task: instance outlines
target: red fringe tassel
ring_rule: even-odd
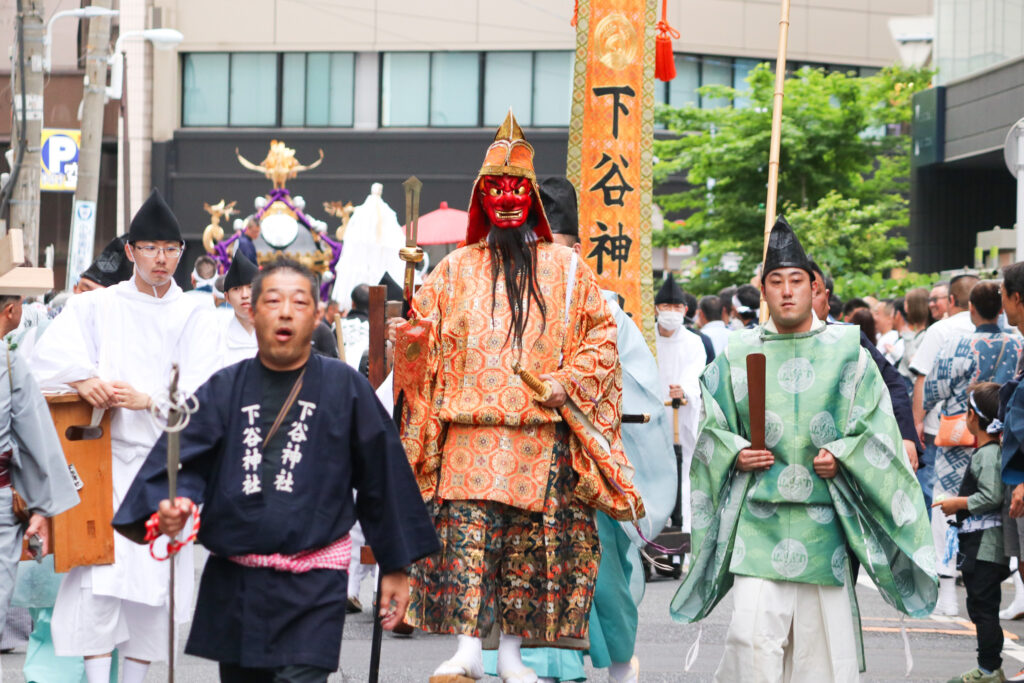
[[[656,38],[656,52],[655,77],[659,80],[666,82],[673,80],[676,76],[672,40],[680,38],[680,33],[669,25],[667,18],[667,0],[662,1],[662,16],[657,25],[658,34]]]

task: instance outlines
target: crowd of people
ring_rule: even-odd
[[[206,256],[194,261],[189,293],[173,280],[185,246],[176,218],[156,191],[69,294],[23,306],[20,296],[0,299],[0,332],[8,337],[7,381],[0,380],[0,436],[10,445],[0,456],[0,624],[11,601],[31,609],[33,628],[24,668],[27,681],[107,683],[144,681],[151,662],[166,660],[172,623],[193,622],[185,651],[217,662],[221,681],[323,682],[338,667],[345,614],[361,611],[359,546],[370,544],[380,579],[377,614],[385,627],[451,635],[455,651],[429,674],[430,683],[470,683],[492,672],[508,683],[580,680],[585,651],[612,683],[635,683],[641,549],[667,527],[689,537],[689,546],[659,548],[666,558],[686,554],[685,575],[668,609],[682,623],[703,620],[730,590],[735,604],[716,681],[856,681],[865,667],[854,587],[862,570],[896,611],[915,617],[957,614],[956,580],[961,577],[978,637],[977,667],[950,681],[984,683],[1024,678],[1003,674],[1001,618],[1024,617],[1024,454],[1024,397],[1015,391],[1023,374],[1024,262],[1007,267],[996,281],[965,272],[897,299],[837,298],[829,271],[803,251],[796,229],[780,219],[771,232],[765,262],[754,281],[697,299],[669,273],[656,292],[656,352],[582,259],[575,188],[564,178],[536,179],[532,149],[511,113],[489,147],[473,188],[465,244],[437,264],[408,303],[409,317],[388,323],[389,378],[378,388],[367,382],[368,282],[343,293],[350,310],[319,300],[319,280],[307,267],[285,257],[255,265],[241,248],[224,275]],[[49,549],[46,520],[74,506],[78,497],[43,397],[43,391],[74,391],[96,411],[110,411],[114,561],[55,574],[52,563],[18,562],[23,535],[42,557]],[[193,604],[193,539],[210,551]],[[1000,614],[1000,583],[1012,574],[1018,591]],[[189,402],[167,392],[174,366]],[[175,440],[166,436],[180,412],[188,415]],[[390,299],[402,299],[402,288],[385,276]],[[24,521],[15,520],[15,488],[23,500]],[[177,574],[171,614],[170,565]]]

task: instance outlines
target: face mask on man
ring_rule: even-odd
[[[659,311],[657,315],[657,322],[662,328],[673,331],[679,329],[682,325],[684,321],[684,313],[680,311]]]

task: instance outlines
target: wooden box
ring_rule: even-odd
[[[111,525],[113,514],[112,469],[109,411],[105,413],[97,429],[72,429],[76,427],[88,427],[92,422],[93,407],[74,393],[47,395],[48,405],[67,461],[72,469],[72,476],[82,483],[78,491],[81,501],[78,505],[52,519],[50,532],[51,550],[55,555],[55,571],[64,573],[74,567],[108,564],[114,563],[114,531]],[[21,559],[31,559],[25,551]]]

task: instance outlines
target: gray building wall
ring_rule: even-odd
[[[946,109],[945,162],[953,162],[997,150],[1001,151],[1009,128],[1024,114],[1024,56],[1014,61],[987,69],[966,79],[947,84]]]

